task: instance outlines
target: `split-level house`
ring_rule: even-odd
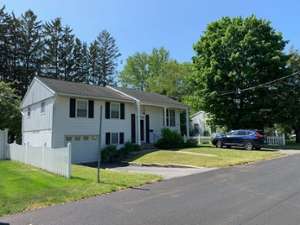
[[[22,140],[23,144],[27,143],[32,146],[39,146],[46,145],[52,148],[57,148],[65,146],[70,142],[72,147],[72,162],[76,163],[93,161],[97,160],[99,150],[107,145],[116,145],[120,147],[127,142],[135,143],[140,145],[153,143],[160,138],[161,129],[167,127],[180,133],[180,113],[186,112],[186,124],[189,131],[188,110],[187,106],[168,97],[153,93],[149,93],[131,89],[111,87],[110,86],[102,87],[80,83],[76,83],[41,77],[35,77],[28,89],[21,104],[22,115]]]

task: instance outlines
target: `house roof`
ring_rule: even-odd
[[[118,90],[141,101],[142,104],[148,105],[152,105],[165,106],[177,108],[187,108],[187,106],[169,97],[155,93],[144,92],[139,90],[125,88],[119,87],[115,88],[114,86],[114,89]]]
[[[137,98],[142,104],[147,105],[162,106],[178,108],[184,109],[188,107],[181,103],[166,96],[155,93],[144,92],[142,91],[131,89],[116,87],[103,87],[86,84],[60,80],[50,78],[40,77],[36,78],[45,84],[45,85],[58,94],[84,97],[99,98],[134,102]]]
[[[126,96],[106,87],[103,87],[86,84],[60,80],[50,78],[40,77],[36,77],[52,90],[57,93],[60,94],[75,96],[89,97],[96,98],[110,99],[117,100],[134,102],[132,98]]]

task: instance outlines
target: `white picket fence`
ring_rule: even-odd
[[[67,147],[61,148],[49,148],[45,146],[38,147],[34,147],[27,144],[25,145],[19,145],[15,143],[11,144],[7,144],[7,130],[0,130],[0,159],[4,159],[17,161],[37,167],[56,174],[69,178],[71,177],[71,144],[69,143]]]
[[[265,136],[265,144],[270,145],[275,145],[284,146],[286,144],[285,135],[283,134],[279,136]]]
[[[211,137],[209,136],[194,136],[189,138],[194,139],[198,141],[198,144],[210,144],[211,142]]]
[[[8,137],[8,130],[0,130],[0,160],[3,159],[7,158],[6,157],[7,142],[8,140],[7,141]]]

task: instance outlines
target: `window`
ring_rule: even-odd
[[[77,117],[79,117],[86,118],[87,116],[87,101],[85,100],[77,100]]]
[[[111,144],[119,144],[119,138],[117,137],[119,137],[118,133],[111,133]]]
[[[89,140],[89,136],[83,136],[83,139],[84,141],[88,141]]]
[[[175,110],[169,110],[169,126],[171,127],[175,127]]]
[[[111,118],[114,119],[119,119],[120,111],[120,104],[118,103],[111,103],[110,106],[111,114]]]
[[[45,112],[45,102],[41,102],[41,107],[40,112],[43,113]]]
[[[27,112],[27,117],[30,117],[31,113],[31,109],[32,108],[28,107]]]
[[[91,141],[96,141],[97,140],[97,136],[92,136],[90,137]]]
[[[66,136],[65,139],[66,142],[71,142],[72,140],[72,136]]]
[[[74,140],[75,138],[75,141],[80,141],[81,137],[82,136],[75,136]]]

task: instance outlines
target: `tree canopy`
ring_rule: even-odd
[[[225,17],[208,25],[206,30],[194,47],[196,54],[193,58],[193,63],[197,71],[190,76],[189,87],[190,92],[186,98],[196,110],[203,109],[213,115],[213,120],[216,124],[226,126],[229,128],[262,128],[266,125],[274,123],[273,115],[275,115],[278,92],[279,91],[270,87],[258,88],[240,92],[240,90],[267,82],[286,75],[288,72],[286,68],[288,58],[283,51],[287,42],[283,38],[281,34],[272,28],[270,22],[252,16],[245,18],[237,17],[233,18]]]

